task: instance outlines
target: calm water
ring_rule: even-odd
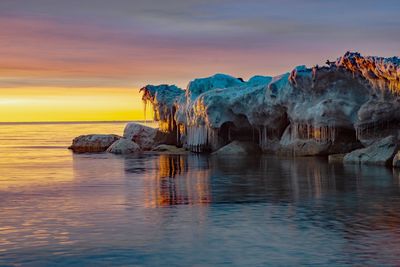
[[[400,192],[399,173],[386,168],[331,165],[322,159],[311,158],[291,160],[268,157],[230,157],[219,158],[195,155],[177,156],[143,154],[126,157],[103,154],[74,155],[66,149],[73,137],[85,133],[121,133],[125,124],[119,123],[111,124],[68,124],[0,125],[0,265],[33,266],[215,266],[286,266],[313,265],[400,266]]]

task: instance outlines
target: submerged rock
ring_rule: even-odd
[[[344,158],[345,154],[333,154],[328,156],[328,162],[331,163],[343,163]]]
[[[121,138],[113,143],[107,150],[107,152],[115,154],[130,154],[135,152],[140,151],[140,149],[139,145],[132,141],[124,138]]]
[[[180,153],[186,153],[187,151],[183,148],[179,148],[173,145],[171,145],[161,144],[154,148],[153,151],[163,152]]]
[[[389,136],[380,140],[365,148],[356,150],[349,153],[345,155],[344,159],[344,163],[372,164],[375,165],[391,165],[394,157],[399,148],[397,139],[393,136]]]
[[[112,134],[92,134],[88,135],[82,135],[77,137],[73,139],[72,145],[68,148],[70,149],[75,153],[90,153],[105,152],[113,143],[121,138],[122,137]]]
[[[246,154],[251,155],[260,153],[261,151],[260,147],[256,144],[251,142],[234,141],[224,146],[212,154],[217,155],[237,155]]]

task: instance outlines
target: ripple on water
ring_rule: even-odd
[[[209,265],[253,266],[280,265],[357,265],[392,266],[400,264],[397,255],[400,248],[400,212],[399,172],[379,167],[331,165],[322,159],[310,158],[289,159],[268,157],[217,157],[197,155],[161,155],[143,154],[124,157],[106,154],[93,154],[73,155],[66,148],[75,135],[96,132],[121,134],[124,124],[68,125],[43,125],[40,132],[35,131],[36,125],[15,125],[0,128],[0,265],[18,264],[31,266],[76,265],[112,266],[135,265],[153,266],[166,265],[176,266]]]

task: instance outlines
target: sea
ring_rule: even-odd
[[[126,122],[110,123],[0,123],[0,266],[308,266],[400,266],[400,176],[398,170],[383,167],[331,164],[324,158],[310,157],[292,159],[265,155],[231,156],[222,157],[203,154],[171,155],[147,152],[123,156],[104,153],[92,154],[74,154],[67,148],[75,136],[94,133],[122,134]]]

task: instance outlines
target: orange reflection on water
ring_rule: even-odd
[[[147,195],[146,206],[149,207],[156,207],[183,204],[207,204],[211,202],[211,197],[209,181],[210,173],[210,169],[193,168],[193,166],[188,164],[188,157],[184,155],[160,155],[159,160],[155,162],[155,173],[149,175],[148,179],[146,179],[146,188],[151,191],[146,194]]]

